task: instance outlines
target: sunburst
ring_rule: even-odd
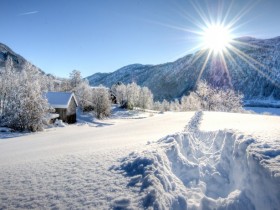
[[[221,25],[223,24],[211,24],[213,25],[209,25],[203,30],[202,35],[202,42],[203,48],[208,49],[209,49],[215,53],[221,53],[225,52],[225,50],[231,46],[230,44],[233,40],[233,36],[231,33],[231,29],[226,26]]]
[[[229,84],[226,85],[232,87],[230,74],[228,68],[228,62],[237,63],[234,57],[238,57],[245,62],[250,66],[256,71],[269,80],[274,83],[273,79],[263,72],[261,69],[265,67],[253,58],[236,47],[236,45],[242,46],[258,47],[251,44],[237,40],[237,36],[235,32],[243,23],[239,23],[244,15],[249,12],[252,7],[243,8],[240,12],[229,21],[228,22],[231,7],[230,6],[226,12],[221,12],[215,16],[208,13],[208,16],[197,4],[193,4],[193,6],[200,18],[200,21],[196,19],[191,22],[198,27],[198,30],[186,30],[196,35],[198,40],[199,40],[199,44],[192,49],[200,49],[200,53],[195,53],[194,63],[201,58],[205,58],[198,75],[197,82],[200,80],[202,75],[206,68],[207,64],[211,61],[215,60],[220,62],[220,70],[223,74],[227,75]],[[188,17],[188,19],[194,19],[192,18]]]

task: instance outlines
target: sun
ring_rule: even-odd
[[[202,37],[203,45],[205,49],[209,49],[215,53],[223,53],[229,46],[230,48],[230,44],[232,41],[232,35],[229,29],[226,27],[220,24],[212,24],[214,25],[210,25],[205,28],[202,33]]]

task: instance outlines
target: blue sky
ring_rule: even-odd
[[[0,41],[8,46],[47,73],[51,73],[57,76],[68,77],[70,72],[74,69],[80,70],[83,76],[88,76],[97,72],[111,72],[126,65],[135,63],[150,64],[158,64],[172,61],[189,53],[199,42],[197,35],[189,31],[199,29],[196,23],[202,20],[195,8],[199,8],[203,13],[215,19],[221,10],[224,15],[229,7],[231,8],[227,19],[229,21],[237,15],[240,11],[245,10],[244,15],[236,24],[235,36],[253,36],[259,38],[268,38],[280,36],[280,0],[274,0],[193,0],[79,0],[1,0],[0,17],[1,30],[0,35]]]

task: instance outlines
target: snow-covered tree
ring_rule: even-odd
[[[60,79],[57,89],[57,91],[68,92],[72,91],[73,88],[72,87],[69,79],[68,79],[62,78],[64,79]]]
[[[129,109],[133,109],[135,107],[144,108],[142,109],[152,108],[153,106],[153,95],[151,91],[146,87],[141,87],[136,84],[137,83],[133,83],[126,85],[122,84],[113,85],[111,89],[115,95],[117,100],[117,103],[121,106],[125,107]]]
[[[127,102],[132,108],[138,106],[139,104],[139,99],[140,95],[141,87],[137,85],[137,84],[133,82],[133,83],[127,85],[126,90],[127,98]]]
[[[116,85],[112,88],[115,94],[117,102],[120,106],[123,106],[127,101],[126,87],[127,86],[123,84],[119,84],[117,85]]]
[[[181,105],[178,99],[176,99],[170,103],[170,110],[173,111],[181,111]]]
[[[92,89],[89,85],[88,81],[87,80],[83,80],[74,90],[74,92],[78,101],[79,107],[84,111],[91,111],[93,109],[93,105],[92,98],[93,93]]]
[[[153,107],[153,95],[151,91],[146,87],[143,87],[140,89],[138,105],[140,108],[146,109],[149,109]]]
[[[110,116],[111,112],[111,99],[110,94],[108,89],[102,86],[97,87],[99,88],[94,88],[92,91],[92,100],[94,111],[95,114],[98,119],[102,119],[106,117]]]
[[[81,72],[77,70],[73,70],[70,74],[70,85],[72,89],[76,88],[81,82],[82,84],[83,79],[81,75]]]
[[[162,103],[162,110],[160,111],[170,111],[170,103],[166,100],[164,99]]]
[[[189,94],[189,96],[184,96],[181,100],[182,108],[184,111],[189,110],[200,110],[219,111],[236,112],[242,110],[242,103],[243,95],[234,92],[233,90],[229,89],[224,90],[212,87],[205,82],[206,81],[202,81],[197,84],[197,89]]]
[[[0,78],[6,78],[8,82],[13,85],[7,85],[5,91],[5,100],[1,109],[1,119],[0,124],[18,130],[24,130],[37,131],[43,129],[43,121],[46,114],[49,108],[48,102],[44,97],[42,91],[41,82],[41,78],[39,74],[35,74],[27,67],[20,72],[16,72],[11,69],[6,69],[5,73]]]
[[[193,92],[192,92],[187,96],[183,96],[181,99],[181,111],[195,111],[203,109],[201,107],[201,102],[202,101],[198,100],[197,95]]]
[[[8,102],[8,97],[12,88],[13,88],[13,83],[16,83],[17,81],[15,77],[16,72],[12,70],[12,61],[9,57],[8,59],[5,66],[0,72],[0,116],[4,117],[6,107],[7,107],[9,100]]]
[[[162,105],[162,103],[158,101],[156,101],[155,103],[154,101],[153,108],[154,110],[158,111],[162,111],[163,110]]]

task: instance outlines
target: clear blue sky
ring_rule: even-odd
[[[80,70],[83,76],[88,76],[97,72],[111,72],[126,65],[135,63],[150,64],[158,64],[174,60],[188,53],[198,42],[195,34],[181,29],[194,30],[198,28],[192,19],[201,20],[191,1],[206,14],[210,14],[215,19],[220,8],[226,11],[232,1],[228,0],[126,0],[0,0],[0,41],[8,46],[47,73],[51,73],[57,76],[68,77],[70,72],[74,69]],[[280,0],[234,0],[228,17],[228,21],[244,8],[249,11],[237,22],[236,36],[253,36],[259,38],[267,38],[280,36]]]

